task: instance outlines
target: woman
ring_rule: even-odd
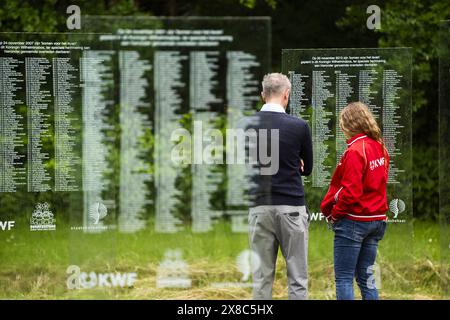
[[[339,125],[347,139],[348,148],[344,153],[334,172],[329,189],[321,204],[322,212],[332,224],[332,228],[335,233],[334,242],[334,264],[336,288],[336,295],[338,300],[354,300],[353,279],[356,278],[363,299],[378,299],[378,293],[373,281],[374,277],[373,271],[377,252],[378,243],[383,237],[386,227],[386,215],[387,207],[386,187],[388,178],[389,156],[383,142],[379,126],[367,106],[360,102],[353,102],[343,109],[339,118]]]

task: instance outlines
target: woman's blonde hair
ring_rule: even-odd
[[[366,105],[361,102],[352,102],[345,107],[341,112],[339,118],[339,125],[342,130],[346,136],[351,137],[357,134],[362,133],[379,142],[383,143],[381,131],[372,113]]]

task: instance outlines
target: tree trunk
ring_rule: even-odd
[[[168,8],[169,16],[175,16],[176,14],[176,0],[169,0],[168,3]]]

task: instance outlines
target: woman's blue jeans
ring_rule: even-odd
[[[378,300],[378,291],[374,283],[373,278],[374,264],[376,259],[378,243],[384,236],[386,225],[386,221],[378,221],[362,222],[343,218],[333,223],[332,228],[335,233],[334,242],[334,265],[336,289],[336,296],[338,300],[354,300],[353,280],[355,277],[364,300]]]

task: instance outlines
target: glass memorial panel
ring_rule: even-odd
[[[137,259],[128,260],[128,265],[149,265],[156,276],[148,286],[153,294],[185,296],[185,291],[176,293],[170,289],[214,288],[207,297],[214,298],[218,292],[226,293],[233,287],[235,297],[249,297],[249,290],[252,286],[248,271],[253,255],[248,249],[248,203],[242,201],[249,182],[242,179],[240,165],[229,165],[226,161],[226,129],[235,127],[242,117],[257,110],[260,103],[260,82],[270,65],[270,18],[175,18],[86,16],[83,20],[83,32],[95,32],[99,42],[110,43],[114,48],[116,86],[114,90],[120,129],[118,189],[117,198],[118,246],[121,257],[131,255]],[[130,239],[136,239],[133,245],[129,245]]]
[[[310,298],[334,298],[333,255],[333,232],[327,229],[325,219],[320,211],[320,203],[327,191],[333,171],[346,148],[346,142],[343,134],[339,128],[338,115],[347,104],[354,101],[360,101],[368,105],[380,125],[386,147],[391,157],[387,191],[389,208],[387,233],[384,240],[380,242],[377,264],[374,270],[374,277],[380,289],[381,297],[392,298],[403,298],[398,296],[390,296],[394,292],[403,292],[405,295],[413,290],[407,271],[413,257],[412,234],[412,194],[411,104],[411,52],[408,48],[356,49],[285,49],[282,53],[282,71],[291,79],[292,87],[288,111],[291,115],[302,118],[308,122],[312,133],[314,156],[314,165],[312,174],[304,179],[306,198],[311,217],[309,251],[310,285]],[[387,254],[395,255],[389,258]]]
[[[115,247],[111,241],[112,237],[110,233],[95,239],[86,235],[92,225],[101,225],[91,216],[89,221],[83,213],[94,201],[100,201],[102,191],[92,185],[102,185],[103,173],[96,176],[91,168],[109,168],[106,163],[92,158],[93,153],[103,153],[100,147],[85,149],[94,136],[88,130],[93,128],[86,113],[96,108],[103,92],[93,92],[95,85],[87,79],[98,75],[98,70],[88,66],[87,62],[94,52],[90,50],[94,39],[89,35],[78,35],[59,33],[0,33],[1,83],[0,87],[1,115],[1,154],[0,199],[1,215],[15,221],[17,229],[11,243],[5,250],[19,249],[17,254],[22,256],[24,278],[9,279],[14,283],[41,281],[59,295],[72,294],[79,286],[82,273],[71,273],[89,264],[93,273],[100,264],[110,264]],[[2,260],[2,268],[9,268],[8,260]],[[114,218],[114,207],[109,207],[108,214]],[[101,82],[110,87],[112,83],[98,79],[97,83]],[[94,116],[99,119],[101,111]],[[94,140],[100,136],[96,133]],[[92,178],[90,183],[86,177]]]

